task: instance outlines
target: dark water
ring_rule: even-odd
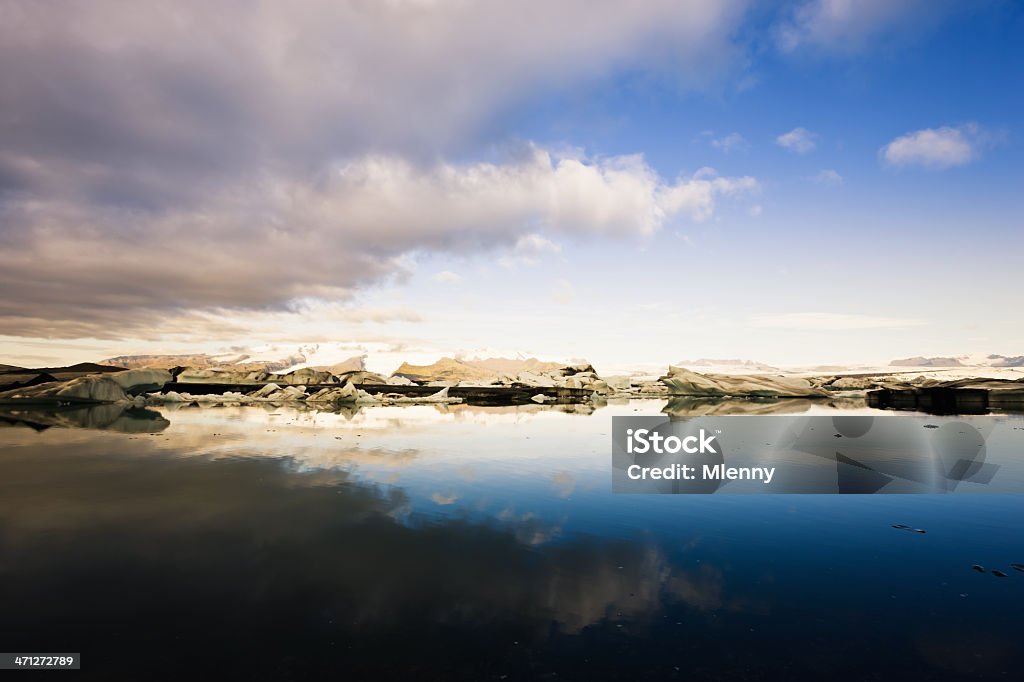
[[[726,496],[615,495],[610,492],[610,415],[660,412],[662,403],[640,402],[578,415],[549,409],[400,407],[331,414],[256,407],[194,409],[92,418],[92,430],[43,426],[80,422],[67,416],[0,428],[0,651],[82,652],[82,676],[99,679],[187,679],[208,675],[254,679],[858,679],[1020,679],[1024,655],[1024,575],[1009,566],[1024,561],[1024,497],[1012,495],[784,495]],[[893,529],[893,522],[927,530],[924,535]]]

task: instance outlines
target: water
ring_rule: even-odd
[[[231,407],[98,414],[10,415],[0,435],[0,650],[82,652],[82,675],[108,679],[180,679],[206,674],[255,679],[695,679],[1016,679],[1024,659],[1020,652],[1024,575],[1009,564],[1024,561],[1024,497],[1016,495],[616,495],[611,493],[611,415],[661,414],[664,402],[638,401],[575,413],[572,408],[389,407],[334,414],[285,408]],[[924,535],[893,529],[893,522],[927,530]],[[844,414],[881,414],[849,405]],[[1012,428],[1024,426],[1021,416],[1007,415]]]

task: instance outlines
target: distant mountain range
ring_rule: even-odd
[[[560,362],[545,362],[532,357],[526,358],[507,358],[491,357],[486,359],[472,358],[460,358],[459,361],[469,365],[501,374],[515,374],[526,371],[539,372],[554,370],[564,367],[568,363]]]
[[[56,381],[66,381],[89,374],[116,372],[122,371],[124,367],[84,362],[64,367],[26,368],[0,364],[0,391],[23,388]]]
[[[538,373],[558,369],[565,366],[565,363],[539,361],[535,358],[517,359],[498,358],[476,359],[460,359],[443,357],[430,365],[413,365],[405,362],[395,371],[395,375],[415,380],[440,380],[463,381],[489,380],[499,375],[506,374],[514,376],[522,372],[531,372]]]
[[[108,362],[98,363],[83,362],[72,365],[60,367],[26,368],[9,365],[0,365],[0,372],[13,374],[21,372],[46,373],[54,375],[71,374],[79,375],[90,373],[119,372],[127,367]]]
[[[894,360],[888,365],[899,367],[1024,367],[1024,356],[1007,356],[995,354],[987,355],[967,355],[951,357],[925,357],[919,356]]]
[[[928,357],[916,356],[916,357],[897,359],[890,362],[890,366],[911,367],[956,367],[965,366],[956,357]]]
[[[334,348],[322,347],[318,344],[283,347],[274,346],[258,349],[247,349],[221,354],[204,354],[132,355],[113,357],[101,362],[128,368],[155,367],[168,369],[175,367],[209,368],[214,367],[229,367],[242,371],[280,372],[305,367],[341,372],[365,369],[363,356],[351,356]]]
[[[233,352],[220,354],[144,355],[127,355],[107,359],[102,363],[131,369],[145,367],[170,369],[174,367],[209,368],[229,368],[240,371],[285,372],[301,368],[327,370],[335,374],[366,370],[366,354],[351,356],[352,347],[340,344],[309,344],[294,346],[271,346],[255,349],[237,349]],[[443,357],[431,365],[416,365],[406,362],[401,364],[396,373],[411,376],[442,376],[459,379],[479,379],[506,374],[515,375],[521,372],[541,372],[562,368],[569,362],[545,362],[532,357],[458,357]]]
[[[197,367],[232,366],[243,364],[248,355],[216,356],[204,354],[184,354],[180,355],[130,355],[113,357],[101,361],[105,364],[115,365],[131,369],[146,367],[169,368],[181,366]],[[251,369],[258,370],[263,370],[262,363],[260,367]]]
[[[701,358],[694,360],[684,360],[674,363],[673,366],[682,368],[724,371],[728,373],[734,373],[738,371],[751,372],[779,372],[780,368],[757,361],[738,359],[715,359]]]
[[[133,369],[147,367],[171,368],[181,366],[198,368],[229,367],[242,371],[284,372],[305,367],[328,370],[336,374],[366,369],[366,354],[351,355],[354,349],[350,344],[307,344],[286,346],[276,345],[253,349],[236,349],[232,352],[217,354],[124,355],[101,360],[102,365]],[[443,357],[431,365],[415,365],[404,361],[395,373],[408,375],[446,373],[466,379],[503,374],[515,375],[520,372],[543,372],[574,363],[541,361],[533,357],[467,357]],[[955,356],[918,356],[891,360],[889,367],[942,368],[976,367],[1007,368],[1024,367],[1024,355],[1010,356],[995,354],[968,354]],[[784,371],[778,367],[755,360],[700,358],[676,362],[672,365],[706,373],[775,373]],[[841,370],[844,366],[814,368],[822,371]],[[0,371],[18,369],[14,367],[0,365]]]

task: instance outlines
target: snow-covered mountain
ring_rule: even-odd
[[[361,345],[337,343],[311,343],[307,344],[275,344],[251,348],[234,348],[224,353],[198,354],[154,354],[124,355],[103,360],[103,364],[129,368],[152,367],[170,368],[180,366],[199,368],[228,367],[249,371],[286,372],[304,368],[327,369],[337,374],[348,371],[367,370],[388,375],[403,365],[431,365],[444,355],[425,349],[413,349],[402,346],[374,344]],[[508,373],[513,375],[525,371],[544,371],[572,364],[580,364],[579,360],[557,361],[542,361],[520,352],[487,348],[459,352],[446,360],[472,367],[487,375]]]
[[[996,354],[969,354],[960,356],[940,357],[924,357],[920,356],[893,360],[889,365],[895,367],[1024,367],[1024,355],[1016,356],[1008,356]]]
[[[742,359],[715,359],[702,358],[694,360],[682,360],[673,364],[674,367],[680,367],[703,373],[726,374],[743,374],[774,373],[780,371],[778,367],[755,361]]]
[[[224,353],[208,354],[129,355],[114,357],[104,360],[103,364],[132,368],[145,367],[167,367],[184,366],[201,368],[214,367],[235,367],[241,370],[256,370],[272,372],[284,372],[307,367],[330,369],[334,371],[360,370],[365,368],[365,353],[353,354],[353,347],[346,344],[308,344],[304,345],[272,345],[248,349],[236,348]]]

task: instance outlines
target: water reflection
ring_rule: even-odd
[[[988,418],[978,419],[942,420],[919,418],[876,418],[869,416],[838,416],[831,419],[832,433],[821,424],[816,431],[806,426],[796,434],[792,445],[793,450],[806,453],[835,463],[837,492],[846,493],[871,493],[885,491],[908,492],[918,490],[933,492],[953,492],[964,482],[987,486],[1003,465],[985,461],[992,453],[1007,465],[1019,469],[1021,463],[1016,455],[1024,437],[1014,437],[1014,428]],[[1007,492],[1018,492],[1012,485],[1024,481],[1024,474],[1018,471],[1000,480]],[[989,454],[985,441],[993,437],[994,452]],[[840,443],[835,442],[835,435],[843,436]]]
[[[655,543],[580,537],[560,544],[529,543],[539,526],[536,516],[505,516],[500,523],[475,523],[457,517],[444,522],[400,514],[410,503],[402,489],[361,483],[345,470],[304,468],[287,458],[181,458],[104,439],[79,441],[73,452],[29,445],[5,453],[0,513],[3,523],[2,635],[7,646],[31,649],[42,633],[48,642],[70,642],[91,654],[90,666],[120,666],[113,657],[165,639],[186,647],[209,647],[236,660],[286,640],[301,648],[330,647],[358,633],[386,633],[437,640],[439,628],[470,637],[482,627],[498,626],[509,635],[502,648],[512,649],[515,639],[547,638],[554,630],[568,635],[606,619],[645,629],[664,607],[687,604],[698,612],[720,607],[725,599],[723,575],[711,566],[678,566]],[[74,619],[53,619],[70,608]],[[299,645],[294,641],[299,634],[312,639]]]
[[[550,408],[391,407],[332,413],[279,406],[163,409],[164,430],[120,433],[105,429],[0,428],[0,637],[9,649],[82,651],[84,675],[104,679],[195,677],[195,669],[214,676],[256,679],[657,679],[755,676],[788,679],[999,675],[1022,664],[1013,639],[1024,581],[975,573],[970,564],[1006,567],[1018,550],[1024,502],[1015,497],[911,497],[898,499],[778,496],[628,496],[609,493],[610,415],[635,414],[664,418],[661,400],[598,406],[590,416]],[[953,443],[948,474],[969,477],[980,472]],[[897,520],[929,529],[926,536],[894,531]],[[62,421],[68,426],[105,423],[93,418]],[[862,424],[838,422],[851,435]]]
[[[40,431],[53,427],[97,429],[115,431],[123,433],[149,433],[163,431],[171,423],[158,411],[122,404],[103,404],[83,407],[78,406],[55,409],[40,409],[29,406],[24,408],[5,406],[0,408],[0,426],[24,426]]]
[[[867,408],[865,400],[858,398],[840,398],[824,401],[802,399],[714,398],[674,397],[666,401],[615,399],[593,403],[484,407],[461,404],[418,405],[383,407],[294,403],[284,404],[256,403],[245,406],[247,420],[263,421],[261,415],[289,415],[288,425],[322,416],[327,419],[355,420],[361,413],[389,410],[391,414],[402,414],[402,422],[408,422],[410,416],[427,410],[429,414],[455,415],[459,418],[498,420],[511,418],[519,420],[545,414],[586,416],[618,409],[645,410],[657,409],[674,418],[717,415],[749,415],[863,412],[878,413],[882,411]],[[150,408],[119,404],[46,408],[36,405],[0,406],[0,425],[19,425],[41,430],[52,427],[98,429],[140,434],[164,431],[172,419],[190,422],[214,423],[223,412],[238,415],[239,403],[169,403]]]
[[[817,402],[808,399],[792,398],[787,399],[753,398],[744,399],[728,398],[713,399],[678,396],[669,399],[662,411],[671,417],[683,417],[713,415],[755,415],[778,414],[799,414],[807,411]]]

